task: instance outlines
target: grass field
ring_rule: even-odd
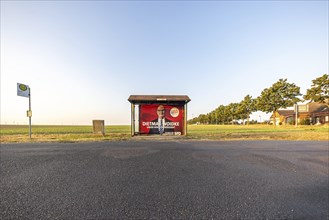
[[[188,125],[188,135],[179,137],[183,140],[317,140],[322,141],[329,140],[329,125],[313,126],[298,126],[297,128],[293,126],[278,126],[276,127],[272,125],[251,125],[247,126],[239,125]],[[32,126],[32,140],[29,139],[28,132],[28,126],[18,125],[1,125],[1,143],[16,142],[74,142],[97,141],[126,141],[139,139],[130,137],[130,125],[110,126],[106,126],[106,135],[104,136],[92,133],[92,126],[56,126],[36,125]],[[165,139],[170,139],[172,138],[166,135]],[[148,139],[152,139],[152,137],[147,137]]]
[[[204,139],[237,140],[329,140],[329,125],[313,126],[308,125],[295,127],[291,125],[284,126],[262,125],[245,125],[247,126],[239,125],[190,125],[189,128],[189,137],[199,139]]]

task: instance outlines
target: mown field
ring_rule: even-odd
[[[177,137],[182,140],[317,140],[322,141],[329,140],[329,125],[313,126],[298,126],[297,128],[293,126],[283,126],[263,125],[192,125],[188,125],[188,136]],[[28,134],[28,126],[24,125],[1,125],[1,143],[16,142],[74,142],[97,141],[129,141],[158,138],[158,136],[130,137],[130,125],[106,126],[106,132],[105,136],[92,133],[92,126],[66,126],[36,125],[32,126],[32,138],[30,141]],[[174,137],[165,136],[160,139],[171,139]]]
[[[29,141],[38,142],[68,142],[91,141],[108,141],[112,140],[114,141],[125,140],[130,139],[130,126],[126,125],[120,126],[106,126],[105,136],[98,134],[93,134],[93,130],[92,126],[72,126],[42,125],[36,125],[32,126],[32,140],[30,140],[28,134],[29,130],[28,126],[18,125],[1,125],[1,142],[31,142]]]
[[[329,140],[329,126],[327,125],[314,126],[309,125],[301,126],[296,127],[292,125],[283,126],[263,125],[201,125],[193,125],[189,127],[189,133],[191,138],[201,139],[238,140],[322,140]]]

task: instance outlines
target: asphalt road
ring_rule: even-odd
[[[185,141],[138,141],[132,142],[68,143],[12,144],[1,144],[0,219],[213,219],[329,219],[328,142],[264,141],[189,142]]]

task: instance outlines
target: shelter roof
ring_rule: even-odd
[[[134,103],[154,102],[182,102],[186,103],[192,100],[186,95],[131,95],[128,99],[129,102]]]

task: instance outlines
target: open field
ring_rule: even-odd
[[[285,126],[261,125],[220,125],[190,125],[189,130],[190,138],[203,139],[215,139],[226,140],[329,140],[329,125],[313,126],[308,125],[295,127],[291,125]]]
[[[114,140],[112,141],[125,140],[130,139],[130,126],[125,125],[121,126],[106,126],[106,135],[104,136],[100,134],[93,134],[93,130],[92,126],[73,126],[41,125],[33,125],[32,128],[32,142],[73,142],[96,141],[107,141]],[[27,125],[1,125],[1,142],[30,142],[28,135],[29,129]]]
[[[298,126],[297,128],[293,126],[279,126],[275,127],[271,125],[251,125],[247,126],[237,125],[188,125],[188,135],[185,137],[179,137],[179,139],[186,140],[194,139],[195,140],[323,140],[329,140],[329,125],[315,126]],[[105,136],[94,134],[92,132],[92,126],[66,126],[36,125],[32,126],[32,140],[29,139],[28,134],[28,125],[1,125],[1,143],[14,142],[74,142],[97,141],[112,141],[131,140],[149,138],[153,137],[146,137],[130,138],[130,125],[120,125],[106,126],[106,134]],[[166,139],[171,139],[171,137],[162,137]]]

